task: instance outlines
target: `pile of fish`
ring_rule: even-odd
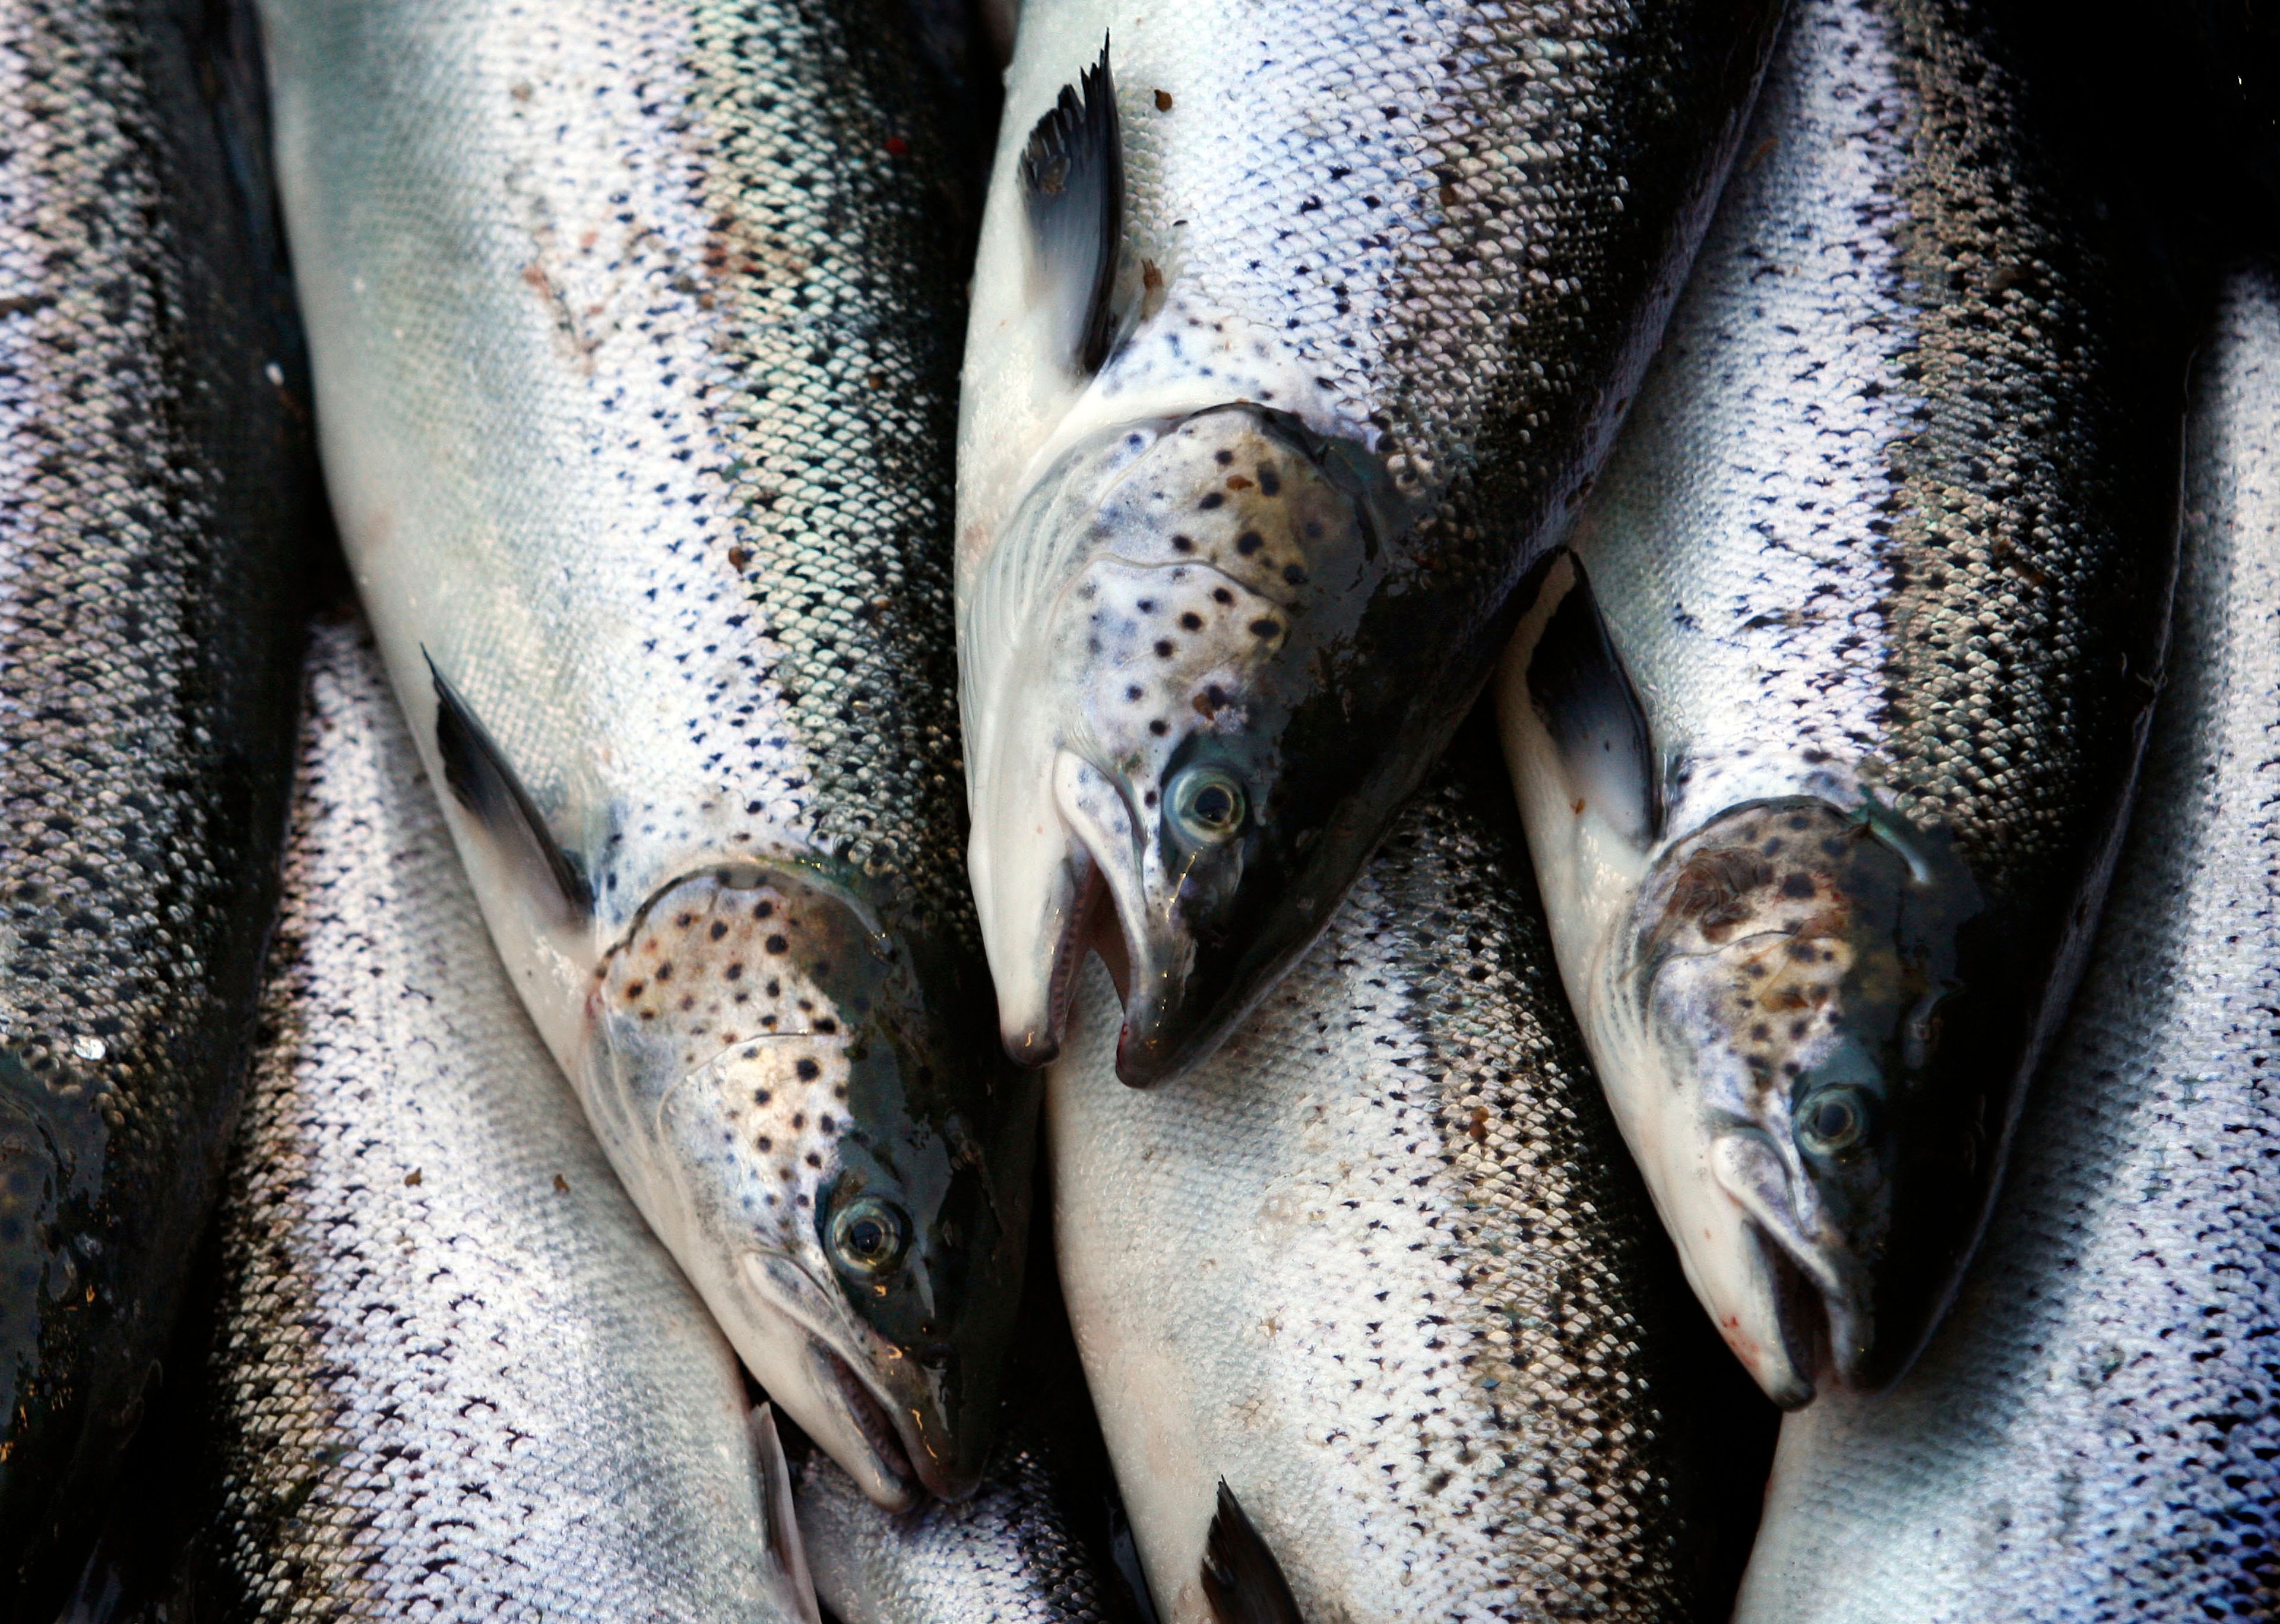
[[[2280,336],[2274,246],[2106,151],[2034,0],[1443,0],[1391,8],[1183,0],[0,0],[0,1624],[481,1618],[809,1624],[1350,1624],[1577,1619],[1824,1623],[2280,1617]],[[2252,125],[2280,78],[2221,70],[2228,15],[2191,7],[2179,50]],[[2268,129],[2224,160],[2252,201],[2280,173]]]

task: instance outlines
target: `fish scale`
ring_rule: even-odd
[[[1695,1322],[1565,1011],[1489,741],[1464,735],[1458,754],[1403,817],[1320,943],[1212,1059],[1189,1076],[1137,1093],[1115,1079],[1113,993],[1097,973],[1081,997],[1070,1052],[1051,1068],[1048,1112],[1057,1242],[1071,1319],[1156,1601],[1175,1624],[1210,1618],[1198,1574],[1222,1476],[1286,1574],[1302,1617],[1324,1624],[1383,1620],[1710,1619],[1722,1605],[1719,1549],[1753,1494],[1771,1420]]]
[[[1882,1398],[1827,1401],[1787,1420],[1737,1624],[2268,1618],[2280,1601],[2274,1322],[2280,1311],[2280,1207],[2272,1174],[2280,1147],[2268,1071],[2280,1045],[2280,282],[2262,266],[2230,281],[2204,354],[2187,444],[2186,530],[2174,653],[2132,827],[2074,1015],[2037,1085],[1987,1239],[1949,1321],[1911,1375]]]
[[[213,1485],[195,1606],[246,1619],[461,1617],[794,1624],[805,1598],[781,1568],[732,1351],[621,1191],[500,968],[366,632],[347,620],[321,627],[314,643],[281,923],[264,995],[264,1034],[221,1214],[220,1291],[211,1350]]]
[[[779,1405],[885,1501],[971,1485],[1019,1285],[1036,1092],[969,1038],[989,1000],[964,870],[950,589],[952,401],[960,311],[954,187],[897,14],[871,0],[642,0],[636,4],[266,0],[283,199],[312,347],[328,483],[358,585],[504,958],[626,1182]],[[787,1110],[770,1080],[813,1063],[838,1109]],[[670,981],[643,957],[684,911],[725,928],[673,946]],[[841,1220],[852,1209],[883,1220],[873,1256],[846,1256]],[[750,909],[765,896],[788,902],[779,927],[751,940]],[[764,959],[797,991],[778,999],[754,979]]]
[[[120,1451],[154,1390],[193,1238],[211,1198],[243,1071],[289,771],[297,617],[288,571],[312,512],[297,349],[269,212],[250,28],[230,10],[154,4],[13,4],[0,8],[0,1614],[36,1613],[76,1572]]]

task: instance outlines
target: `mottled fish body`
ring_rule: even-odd
[[[230,7],[156,0],[38,4],[0,4],[0,1617],[50,1617],[98,1528],[119,1453],[155,1392],[190,1251],[212,1199],[246,1063],[288,793],[300,625],[293,559],[312,516],[313,486],[283,262],[273,228],[251,22]]]
[[[1785,1420],[1762,1531],[1737,1618],[1745,1624],[1846,1624],[2267,1617],[2280,1605],[2280,1422],[2271,1328],[2280,1310],[2280,1190],[2272,1175],[2280,1127],[2270,1074],[2280,1049],[2280,281],[2265,267],[2232,281],[2201,362],[2187,445],[2186,525],[2173,652],[2133,822],[2074,1014],[2031,1097],[1988,1235],[1950,1318],[1908,1378],[1876,1402],[1841,1396]]]
[[[1044,0],[1023,10],[975,277],[960,404],[957,590],[974,885],[1008,1048],[1032,1062],[1055,1052],[1077,966],[1095,942],[1117,966],[1127,1014],[1119,1066],[1128,1082],[1155,1081],[1205,1055],[1313,937],[1477,692],[1511,624],[1507,600],[1596,464],[1651,350],[1726,168],[1780,12],[1775,0],[1263,7],[1224,0]]]
[[[750,1410],[734,1352],[616,1181],[497,957],[374,650],[360,625],[321,627],[313,646],[281,926],[264,997],[264,1032],[224,1204],[210,1410],[219,1483],[195,1612],[250,1620],[467,1618],[813,1624],[775,1431]]]
[[[268,1],[281,178],[315,367],[327,477],[358,584],[502,956],[622,1179],[774,1400],[885,1503],[967,1489],[982,1465],[1022,1259],[1036,1093],[988,1043],[989,994],[963,872],[949,572],[951,407],[959,304],[948,199],[899,15],[868,0],[589,0],[533,8],[502,0]]]
[[[1319,1624],[1403,1620],[1721,1617],[1733,1580],[1717,1553],[1753,1509],[1773,1416],[1700,1325],[1605,1106],[1561,999],[1540,918],[1525,900],[1524,852],[1490,741],[1483,735],[1404,813],[1321,938],[1220,1051],[1188,1076],[1142,1093],[1121,1086],[1114,1073],[1115,1002],[1104,977],[1092,977],[1047,1090],[1057,1243],[1071,1318],[1154,1597],[1172,1624],[1303,1618]]]
[[[2148,315],[2037,139],[2036,109],[1985,7],[1890,0],[1814,0],[1792,8],[1746,150],[1622,436],[1522,621],[1499,680],[1500,714],[1561,971],[1617,1115],[1704,1305],[1769,1396],[1795,1406],[1833,1384],[1874,1389],[1897,1377],[1934,1326],[1982,1226],[2022,1089],[2073,986],[2135,773],[2164,644],[2176,543],[2177,365],[2163,372]]]

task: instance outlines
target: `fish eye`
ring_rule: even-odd
[[[862,1275],[879,1275],[899,1265],[907,1248],[910,1228],[907,1217],[899,1206],[878,1196],[863,1196],[849,1203],[834,1216],[830,1231],[831,1248],[840,1266]]]
[[[1228,843],[1242,832],[1248,808],[1241,783],[1230,774],[1217,766],[1196,766],[1180,772],[1170,785],[1169,803],[1173,820],[1183,834],[1197,843],[1214,845]]]
[[[1834,1085],[1815,1089],[1799,1103],[1793,1114],[1794,1131],[1800,1146],[1809,1153],[1827,1157],[1838,1156],[1858,1148],[1868,1135],[1869,1119],[1868,1101],[1859,1089],[1848,1086]]]

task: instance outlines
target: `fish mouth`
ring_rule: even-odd
[[[891,1408],[834,1348],[819,1338],[811,1341],[811,1354],[822,1389],[831,1396],[851,1432],[863,1447],[871,1470],[862,1486],[872,1499],[890,1510],[905,1510],[917,1503],[921,1487],[935,1489],[916,1468]]]
[[[1098,952],[1117,980],[1120,999],[1125,995],[1125,958],[1121,935],[1116,931],[1104,878],[1082,846],[1074,843],[1067,866],[1067,895],[1059,927],[1044,934],[1051,944],[1043,976],[1042,1020],[1004,1028],[1000,1032],[1008,1054],[1018,1064],[1033,1068],[1049,1064],[1059,1055],[1077,984],[1087,956]]]
[[[1722,1334],[1770,1399],[1785,1409],[1801,1408],[1829,1387],[1856,1387],[1875,1342],[1868,1293],[1842,1245],[1790,1208],[1788,1171],[1763,1134],[1742,1129],[1721,1135],[1714,1141],[1710,1171],[1737,1222],[1735,1241],[1749,1260],[1730,1301],[1708,1305]]]

